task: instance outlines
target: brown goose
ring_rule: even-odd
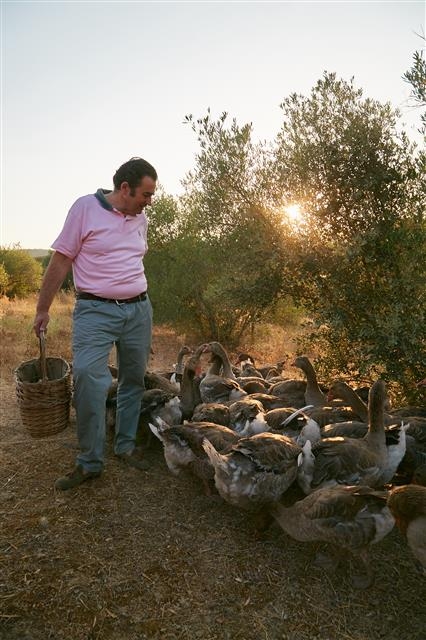
[[[269,427],[264,416],[265,412],[261,403],[258,401],[247,397],[232,403],[229,407],[230,427],[238,433],[242,437],[249,436],[264,432],[269,431]]]
[[[234,401],[247,395],[247,394],[237,382],[233,373],[229,358],[225,350],[221,344],[217,342],[211,342],[204,346],[204,353],[212,353],[211,365],[206,374],[200,383],[200,393],[202,402],[215,402]]]
[[[300,409],[296,409],[289,407],[273,409],[265,413],[265,419],[268,425],[270,432],[284,435],[292,439],[302,447],[308,439],[313,443],[321,438],[321,431],[318,424],[312,419],[308,415],[305,411],[311,409],[311,404]]]
[[[177,356],[177,361],[173,368],[173,372],[170,374],[170,378],[171,382],[175,383],[180,385],[183,376],[184,366],[184,357],[192,354],[192,350],[188,345],[183,345],[180,349]]]
[[[368,549],[370,545],[378,542],[391,531],[394,525],[394,520],[386,503],[387,492],[374,490],[367,486],[335,486],[320,489],[289,507],[277,504],[271,509],[271,513],[285,532],[293,538],[302,542],[324,541],[331,544],[336,566],[339,560],[349,553],[355,561],[356,571],[352,576],[354,586],[358,588],[366,588],[372,583],[371,563],[368,558]]]
[[[270,381],[270,383],[277,382],[284,380],[284,375],[283,371],[288,358],[284,360],[278,361],[276,365],[267,368],[264,372],[264,376],[266,380]]]
[[[328,390],[327,399],[329,402],[337,399],[342,399],[352,410],[357,417],[354,418],[362,422],[368,422],[368,406],[355,391],[345,381],[337,380],[332,383]]]
[[[229,427],[230,419],[230,414],[229,407],[220,403],[201,403],[195,407],[192,417],[192,422],[209,422]]]
[[[242,352],[237,355],[237,359],[235,365],[241,368],[242,367],[244,363],[248,363],[254,366],[255,366],[255,360],[253,356],[245,352]]]
[[[367,406],[354,390],[346,383],[342,381],[335,381],[328,390],[327,397],[327,406],[318,406],[314,407],[308,411],[310,417],[318,423],[321,429],[344,422],[345,423],[352,422],[355,429],[356,427],[355,422],[364,422],[367,428],[368,414],[368,410]],[[330,435],[350,435],[338,433]]]
[[[259,401],[262,405],[265,411],[269,411],[273,409],[280,408],[286,408],[290,406],[287,402],[286,398],[281,397],[263,393],[252,393],[247,396],[247,399],[253,399]]]
[[[298,408],[301,408],[309,404],[305,402],[306,381],[295,379],[289,379],[287,380],[282,380],[270,385],[268,392],[270,395],[274,395],[282,399],[285,404],[283,406]]]
[[[265,414],[265,418],[271,430],[278,432],[282,431],[283,422],[287,421],[286,426],[296,432],[299,432],[306,422],[302,414],[298,414],[288,421],[291,416],[297,411],[294,407],[281,407],[269,410]]]
[[[169,426],[163,420],[156,418],[156,424],[150,423],[151,430],[163,444],[165,460],[168,468],[173,475],[177,475],[186,469],[202,480],[207,494],[211,492],[214,475],[214,471],[203,448],[203,441],[211,442],[218,451],[225,453],[230,450],[231,446],[238,441],[239,437],[234,431],[224,426],[212,423],[203,422],[197,423],[193,422],[180,425]]]
[[[416,467],[421,464],[423,455],[426,451],[426,418],[410,415],[410,408],[404,410],[397,410],[384,414],[386,438],[387,445],[392,453],[398,444],[398,428],[404,427],[406,434],[406,451],[398,469],[398,476],[402,478],[404,484],[411,481],[412,475]],[[355,421],[326,425],[323,430],[323,437],[345,436],[352,437],[363,437],[367,431],[368,425],[368,410],[367,406],[353,389],[343,381],[335,381],[329,388],[328,399],[342,398],[358,416]],[[401,440],[399,446],[404,446]]]
[[[204,352],[205,344],[203,344],[198,347],[190,358],[186,361],[182,377],[180,392],[180,408],[182,413],[182,417],[185,421],[191,419],[195,407],[202,402],[199,387],[199,379],[198,377],[201,371],[201,365],[200,361],[201,355]]]
[[[173,383],[166,377],[155,372],[147,371],[144,378],[145,389],[160,389],[167,392],[177,394],[179,393],[179,386]]]
[[[414,472],[412,478],[412,484],[420,485],[426,487],[426,459],[422,464],[417,467]]]
[[[247,394],[258,393],[267,393],[269,386],[268,382],[262,378],[257,378],[252,377],[248,378],[237,378],[237,381]]]
[[[241,371],[238,375],[242,378],[247,377],[254,377],[264,379],[262,375],[254,366],[254,365],[249,362],[244,362],[241,367]]]
[[[414,417],[422,418],[426,418],[426,406],[406,406],[395,409],[392,409],[390,413],[395,418],[405,418],[403,419]]]
[[[142,397],[141,407],[138,425],[138,440],[146,448],[151,448],[156,441],[149,427],[149,422],[154,422],[157,417],[165,421],[169,424],[179,424],[182,420],[182,413],[178,396],[161,389],[150,389],[145,391]]]
[[[344,406],[337,407],[335,406],[326,406],[318,407],[318,406],[306,411],[312,419],[314,419],[322,429],[331,424],[337,425],[342,422],[357,421],[358,417],[350,407]]]
[[[148,414],[150,419],[152,422],[156,417],[160,417],[169,424],[180,424],[182,417],[182,413],[180,408],[180,404],[178,396],[160,389],[150,389],[143,393],[141,405],[141,414]]]
[[[352,410],[357,415],[357,419],[364,422],[368,422],[368,410],[367,406],[360,397],[356,391],[351,388],[348,384],[343,381],[334,381],[330,387],[328,393],[328,400],[342,399]],[[426,415],[426,408],[420,407],[403,407],[388,411],[388,402],[385,406],[385,424],[395,424],[404,421],[405,423],[409,422],[418,425],[416,426],[426,425],[426,420],[422,415],[422,413]]]
[[[178,384],[181,382],[184,366],[184,360],[185,356],[192,354],[193,350],[187,345],[184,345],[179,348],[177,355],[177,362],[169,369],[162,371],[157,371],[158,374],[170,380],[173,384]]]
[[[397,470],[396,476],[392,480],[393,484],[404,485],[409,483],[426,485],[426,452],[421,450],[418,446],[417,440],[407,433],[411,427],[410,424],[406,431],[406,452]]]
[[[402,534],[406,536],[408,545],[416,560],[420,571],[426,576],[426,487],[417,485],[405,485],[393,489],[388,498],[388,505]]]
[[[290,439],[284,436],[266,433],[261,433],[247,438],[242,438],[232,446],[229,453],[223,454],[218,450],[211,441],[205,441],[203,446],[215,471],[215,485],[220,495],[231,504],[252,511],[258,511],[279,500],[297,477],[297,458],[301,450],[299,446]]]
[[[332,486],[337,484],[356,485],[364,484],[373,487],[379,487],[391,480],[405,452],[405,430],[401,429],[401,436],[402,446],[397,448],[391,457],[387,446],[384,425],[384,408],[387,397],[385,383],[381,380],[377,380],[371,388],[368,409],[369,416],[368,431],[364,438],[358,439],[343,437],[325,438],[312,445],[309,439],[305,444],[299,459],[298,478],[299,485],[306,494],[325,486]]]
[[[286,362],[286,360],[279,361],[275,364],[266,364],[262,366],[257,366],[255,360],[253,356],[247,353],[238,353],[237,360],[236,364],[242,368],[246,363],[250,365],[255,368],[260,375],[266,379],[266,378],[270,377],[271,373],[275,375],[279,375],[282,371]]]
[[[301,369],[305,373],[306,379],[305,402],[306,405],[310,404],[320,407],[327,404],[327,396],[321,389],[318,383],[317,376],[313,365],[307,356],[299,356],[294,360],[293,365],[294,366]]]

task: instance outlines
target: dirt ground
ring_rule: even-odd
[[[332,575],[310,564],[319,545],[293,542],[275,523],[260,540],[255,537],[254,524],[248,516],[215,497],[204,496],[201,484],[189,475],[173,477],[166,467],[159,442],[146,452],[152,468],[148,473],[125,467],[113,454],[109,437],[103,476],[65,493],[54,491],[53,481],[73,466],[77,447],[73,415],[70,426],[58,435],[40,440],[30,438],[22,427],[12,379],[3,379],[1,388],[0,553],[0,640],[143,640],[228,640],[424,640],[426,636],[426,580],[418,575],[404,539],[396,529],[371,551],[376,582],[366,591],[354,590],[344,567]],[[155,338],[154,367],[172,363],[176,349],[175,336],[166,334]]]

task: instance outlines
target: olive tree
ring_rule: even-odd
[[[424,49],[420,51],[416,51],[413,55],[413,60],[411,68],[403,75],[403,79],[412,85],[412,97],[417,105],[424,110],[421,115],[422,126],[421,131],[426,134],[426,66],[425,54]]]
[[[303,205],[306,219],[294,238],[292,293],[308,309],[319,328],[310,337],[311,343],[321,347],[323,371],[354,375],[380,375],[399,384],[408,394],[416,378],[424,373],[426,357],[426,278],[425,265],[426,233],[424,215],[426,201],[425,178],[421,163],[417,163],[415,149],[404,133],[397,133],[398,114],[391,106],[363,97],[363,93],[350,82],[337,79],[335,74],[325,74],[308,97],[293,94],[282,102],[283,122],[275,143],[275,154],[270,170],[276,202],[289,197]]]

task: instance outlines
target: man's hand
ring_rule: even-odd
[[[48,312],[37,312],[33,324],[33,328],[37,337],[40,337],[41,332],[47,333],[47,326],[49,322],[50,317]]]

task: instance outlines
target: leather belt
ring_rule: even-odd
[[[138,295],[131,298],[123,299],[111,299],[97,296],[93,294],[85,292],[76,292],[76,299],[89,300],[95,300],[103,302],[112,303],[116,303],[117,305],[129,303],[134,303],[146,300],[146,292],[143,292]]]

